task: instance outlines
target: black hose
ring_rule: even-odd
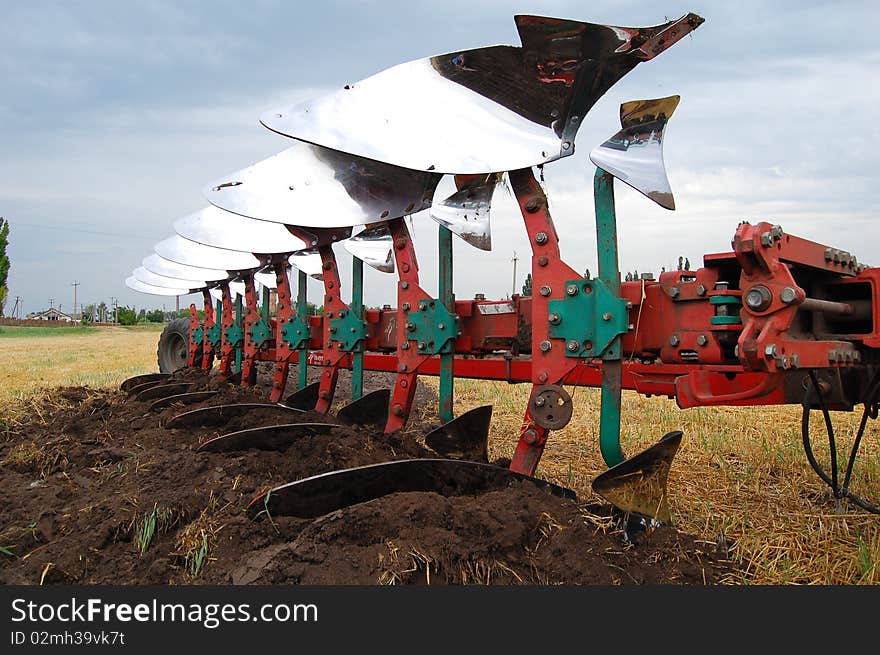
[[[809,375],[812,386],[816,393],[829,439],[832,473],[830,477],[817,461],[813,452],[809,433],[810,411],[810,388],[806,389],[803,404],[803,410],[801,426],[804,450],[811,467],[824,482],[830,486],[835,498],[845,498],[870,513],[880,514],[880,507],[874,505],[857,495],[850,492],[848,488],[858,450],[869,418],[876,418],[877,412],[878,394],[880,394],[880,370],[876,373],[868,386],[868,392],[865,399],[865,407],[854,443],[848,461],[843,486],[838,486],[836,442],[830,415],[821,394],[815,372],[811,370]]]

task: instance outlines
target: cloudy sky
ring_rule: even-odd
[[[739,221],[774,221],[791,233],[851,251],[868,264],[880,262],[880,207],[878,203],[880,72],[880,3],[790,1],[553,1],[447,0],[286,2],[265,0],[245,2],[98,1],[80,2],[5,2],[0,35],[0,214],[11,222],[8,314],[17,295],[27,312],[55,305],[71,311],[75,280],[80,303],[117,301],[140,308],[173,307],[174,300],[130,292],[122,282],[157,242],[172,234],[172,221],[206,205],[200,189],[207,182],[283,150],[292,143],[258,125],[260,112],[328,92],[401,62],[454,50],[500,43],[519,44],[512,15],[530,13],[627,26],[654,25],[693,11],[707,19],[704,25],[656,59],[638,66],[594,106],[578,135],[575,155],[545,167],[545,184],[566,260],[577,270],[596,269],[589,150],[616,131],[621,101],[681,94],[682,101],[666,132],[666,162],[678,209],[670,213],[620,184],[617,195],[622,270],[673,268],[680,254],[697,264],[704,253],[726,251]],[[456,241],[456,296],[504,297],[512,293],[512,255],[520,257],[517,278],[524,277],[529,246],[512,198],[501,193],[493,210],[493,253],[484,253]],[[433,291],[436,278],[436,226],[426,215],[416,214],[413,223],[425,288]],[[370,270],[365,283],[367,304],[393,303],[393,278]],[[429,98],[413,98],[413,111]],[[310,294],[320,293],[318,283],[310,282]]]

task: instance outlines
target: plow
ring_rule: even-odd
[[[619,266],[615,184],[624,183],[667,210],[676,209],[663,158],[665,131],[679,103],[679,96],[625,101],[609,138],[590,151],[598,275],[583,275],[566,262],[541,180],[556,161],[573,155],[578,130],[593,105],[623,76],[640,64],[646,65],[702,25],[703,18],[689,14],[653,27],[619,27],[537,16],[515,16],[521,44],[478,47],[400,64],[328,95],[264,113],[260,122],[293,145],[274,156],[205,185],[208,207],[174,222],[174,235],[156,245],[125,283],[135,291],[162,296],[200,294],[204,305],[167,327],[158,345],[159,372],[128,379],[121,389],[154,410],[179,408],[165,427],[194,430],[209,426],[222,432],[199,445],[201,451],[279,450],[342,424],[366,426],[390,435],[406,428],[420,376],[439,377],[437,428],[422,436],[435,456],[337,470],[270,488],[251,500],[248,515],[312,517],[397,492],[432,491],[446,495],[473,494],[524,480],[562,497],[574,492],[539,478],[539,460],[552,433],[566,427],[578,409],[567,386],[600,388],[599,450],[607,467],[591,486],[631,524],[671,521],[667,475],[685,434],[673,430],[639,453],[625,453],[621,443],[621,392],[673,398],[679,407],[801,405],[805,456],[836,499],[878,514],[878,507],[850,490],[861,441],[880,397],[880,269],[868,267],[848,252],[800,237],[770,220],[736,225],[729,248],[704,255],[701,267],[622,281]],[[478,252],[492,249],[490,217],[494,194],[506,185],[517,202],[522,221],[530,246],[531,294],[499,299],[455,297],[453,239],[458,236]],[[464,378],[532,385],[515,450],[507,467],[488,462],[491,405],[454,416],[455,380]],[[194,368],[231,385],[254,388],[259,363],[273,370],[266,402],[210,404],[216,393],[179,374]],[[420,280],[411,221],[437,222],[438,289],[426,290]],[[844,466],[839,466],[831,412],[861,407],[864,415]],[[381,308],[364,307],[364,264],[396,278],[396,301]],[[831,464],[823,465],[814,453],[809,429],[813,411],[822,414],[830,446]],[[393,374],[392,387],[364,393],[365,371]],[[351,398],[332,414],[341,370],[351,377]],[[308,278],[321,281],[321,314],[308,313]],[[222,433],[230,419],[258,415],[261,425]],[[351,280],[343,279],[338,261],[351,257]],[[452,195],[438,193],[444,175],[455,183]],[[407,99],[423,98],[418,112]]]

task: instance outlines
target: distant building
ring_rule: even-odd
[[[70,322],[74,321],[73,317],[54,307],[40,312],[29,313],[26,318],[30,320],[38,320],[53,321]]]

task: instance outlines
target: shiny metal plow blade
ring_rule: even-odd
[[[252,449],[275,451],[282,451],[301,439],[318,434],[325,434],[340,426],[335,424],[323,423],[299,423],[297,424],[284,424],[251,428],[230,433],[207,440],[197,448],[197,452],[229,452]]]
[[[393,254],[392,250],[393,246],[391,235],[387,225],[380,225],[375,227],[371,227],[344,241],[343,245],[348,252],[373,268],[381,272],[393,273],[395,269]]]
[[[315,382],[289,395],[284,401],[284,405],[301,410],[313,410],[317,403],[320,386],[320,382]]]
[[[222,425],[235,418],[250,413],[259,411],[262,415],[277,413],[278,418],[289,418],[303,413],[299,409],[271,403],[238,403],[234,404],[214,405],[185,412],[172,417],[164,426],[169,429],[216,426]]]
[[[131,391],[133,388],[142,384],[153,382],[158,383],[170,378],[170,373],[155,373],[153,374],[147,374],[131,377],[123,381],[119,387],[120,391],[127,392]]]
[[[667,434],[656,444],[604,472],[595,478],[592,484],[593,491],[624,512],[633,513],[652,518],[660,522],[668,523],[671,519],[667,496],[667,478],[672,461],[681,443],[682,432],[675,431]]]
[[[554,495],[566,498],[577,499],[573,491],[532,477],[492,465],[462,460],[440,459],[414,459],[389,462],[326,473],[274,488],[251,501],[246,510],[250,518],[259,519],[265,516],[290,516],[304,518],[314,518],[342,508],[400,492],[434,492],[446,496],[472,495],[491,490],[504,488],[521,481],[526,481]]]
[[[484,462],[488,462],[488,438],[493,406],[489,405],[472,409],[429,433],[425,436],[425,442],[432,450],[445,457]]]
[[[360,398],[344,406],[336,413],[336,417],[343,423],[351,425],[377,425],[384,424],[388,417],[391,389],[381,389],[368,393]]]
[[[502,174],[494,173],[486,176],[478,176],[462,184],[457,191],[445,199],[434,203],[429,212],[432,219],[446,227],[472,246],[485,251],[491,251],[492,247],[491,241],[490,214],[492,199],[496,188],[501,184]]]
[[[155,400],[169,396],[185,393],[190,391],[195,384],[189,383],[172,383],[170,384],[159,384],[146,389],[134,395],[134,400],[140,402],[151,400]]]
[[[176,404],[183,405],[198,403],[211,398],[217,395],[219,391],[196,391],[164,397],[155,401],[149,406],[149,411],[156,411]]]
[[[597,166],[638,191],[664,208],[674,210],[676,206],[667,177],[663,155],[664,128],[679,103],[679,95],[664,98],[629,102],[621,105],[620,114],[622,129],[610,139],[593,149],[590,155],[591,161]]]
[[[514,170],[550,162],[574,153],[574,137],[587,112],[609,88],[640,63],[654,57],[698,27],[704,20],[692,13],[673,21],[652,27],[617,27],[542,16],[515,16],[522,46],[500,45],[456,51],[400,64],[329,94],[297,105],[267,112],[259,119],[268,129],[303,141],[410,169],[455,174],[475,174]],[[431,100],[414,104],[415,98]]]

